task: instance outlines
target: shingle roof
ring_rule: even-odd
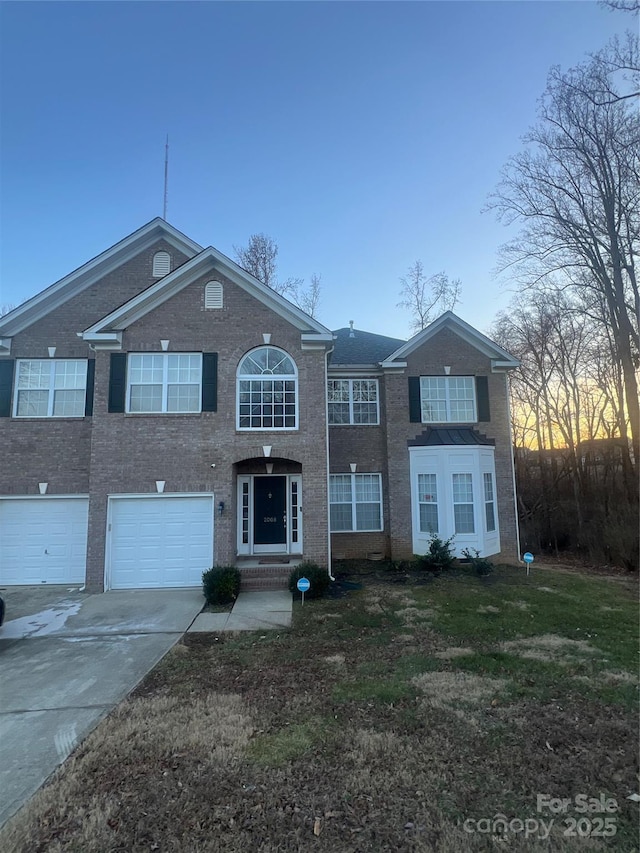
[[[402,346],[406,341],[346,327],[332,332],[335,338],[334,347],[330,362],[332,366],[341,365],[369,365],[378,364]]]

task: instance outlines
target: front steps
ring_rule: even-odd
[[[278,555],[267,555],[257,556],[249,557],[238,557],[236,563],[241,573],[241,592],[258,591],[287,590],[290,573],[302,560],[302,556]]]

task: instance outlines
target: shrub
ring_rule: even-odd
[[[310,581],[310,588],[305,594],[305,598],[318,598],[322,597],[329,587],[330,579],[326,569],[311,561],[304,561],[294,568],[290,574],[288,587],[290,592],[300,595],[296,587],[297,582],[300,578],[305,577]]]
[[[467,548],[462,551],[464,558],[469,561],[469,562],[479,576],[487,576],[494,570],[494,564],[489,560],[487,558],[481,557],[478,550]]]
[[[431,534],[428,549],[426,553],[422,555],[415,555],[415,557],[418,567],[423,570],[438,572],[451,568],[454,562],[453,550],[452,548],[453,536],[446,540],[443,540],[435,534]]]
[[[215,566],[204,572],[202,576],[203,586],[203,591],[207,604],[218,605],[232,603],[237,597],[240,589],[241,579],[241,574],[239,569],[234,566]]]

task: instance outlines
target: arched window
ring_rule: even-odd
[[[208,282],[205,286],[205,297],[204,304],[206,310],[215,309],[219,309],[223,307],[223,286],[221,282],[215,280]]]
[[[238,429],[270,430],[298,429],[297,408],[297,368],[292,358],[285,351],[269,346],[265,346],[251,351],[241,359],[237,373],[238,401]]]
[[[164,251],[161,251],[154,254],[153,259],[153,271],[152,273],[154,277],[162,277],[168,274],[171,269],[171,257],[169,253]]]

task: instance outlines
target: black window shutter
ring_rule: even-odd
[[[93,412],[94,383],[95,375],[95,359],[89,359],[87,363],[86,389],[85,408],[85,416],[91,416]]]
[[[126,377],[127,353],[112,353],[110,360],[110,374],[109,385],[108,412],[113,413],[124,413],[125,409],[126,387]]]
[[[11,417],[11,400],[15,362],[14,358],[9,360],[0,360],[0,417]]]
[[[202,411],[214,412],[217,411],[217,373],[218,353],[203,353],[202,372]]]
[[[420,385],[420,377],[408,377],[409,409],[409,414],[410,422],[420,423],[422,419]]]
[[[490,408],[488,386],[488,376],[476,376],[476,390],[477,406],[478,422],[490,422]]]

